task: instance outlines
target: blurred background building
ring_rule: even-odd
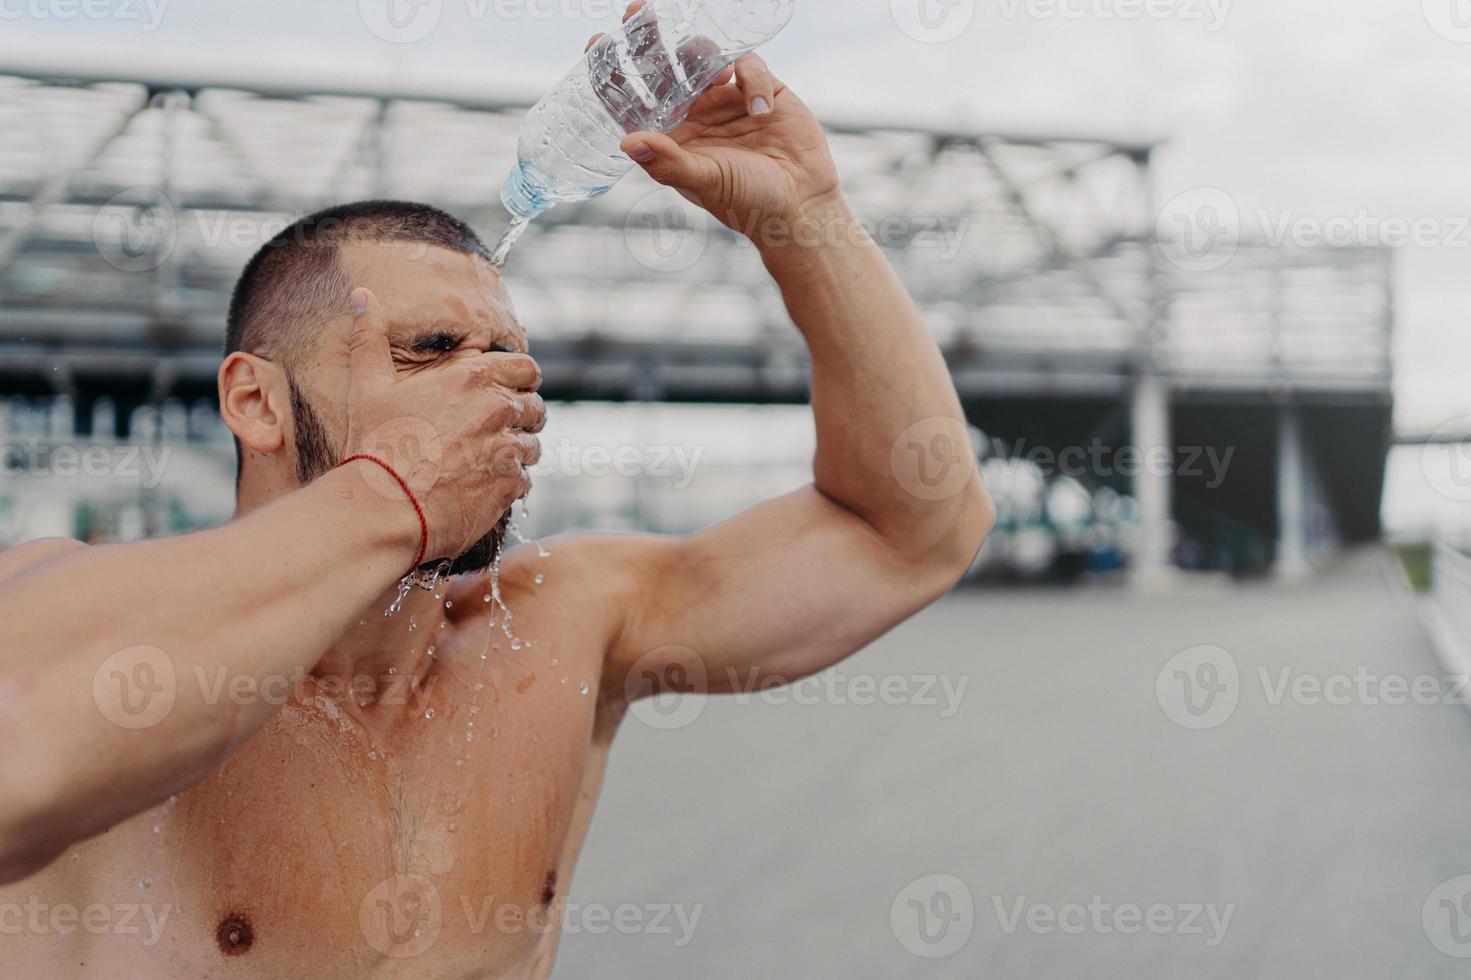
[[[1087,135],[940,129],[877,119],[829,123],[848,194],[920,303],[957,380],[1001,515],[976,574],[1034,577],[1179,567],[1247,573],[1306,570],[1314,556],[1378,536],[1382,472],[1392,433],[1392,264],[1388,250],[1371,246],[1272,248],[1227,226],[1229,202],[1189,201],[1190,214],[1161,213],[1152,170],[1156,144]],[[39,452],[13,451],[1,502],[11,541],[41,531],[98,538],[168,532],[224,519],[230,510],[231,452],[212,405],[229,291],[246,258],[292,219],[331,203],[377,196],[429,201],[465,217],[490,241],[503,225],[495,166],[467,169],[466,161],[509,161],[524,103],[490,93],[396,92],[342,85],[329,92],[224,78],[72,73],[0,77],[0,121],[13,136],[0,151],[0,378],[10,442],[40,441]],[[752,248],[670,192],[633,178],[602,200],[554,209],[516,249],[508,278],[555,402],[579,406],[551,436],[573,441],[537,481],[533,527],[690,531],[804,480],[812,438],[789,409],[808,399],[806,354]],[[95,445],[169,451],[156,485],[48,480],[53,453]],[[759,406],[679,415],[682,456],[699,459],[682,486],[656,473],[658,405]],[[594,446],[625,455],[624,481],[588,480],[579,457]],[[742,450],[740,430],[762,433]],[[792,438],[768,438],[784,422]]]

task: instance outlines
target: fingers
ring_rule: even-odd
[[[524,467],[531,467],[540,462],[542,454],[542,447],[541,440],[535,435],[522,433],[515,436],[520,464]]]
[[[763,116],[773,111],[777,83],[764,59],[755,54],[748,54],[737,60],[734,67],[736,82],[746,99],[747,110],[751,116]]]
[[[546,411],[544,402],[538,394],[521,394],[513,397],[509,404],[510,411],[509,422],[506,428],[517,432],[535,434],[543,431],[546,421]]]
[[[482,387],[495,385],[515,391],[532,392],[539,390],[542,382],[542,375],[538,363],[527,354],[493,352],[476,356],[469,361],[472,383]]]
[[[621,145],[621,150],[637,163],[658,183],[698,194],[712,178],[711,169],[716,167],[712,161],[704,160],[689,152],[668,136],[651,132],[637,132],[627,136]]]
[[[393,378],[395,374],[388,334],[387,318],[375,295],[366,288],[353,289],[351,297],[354,325],[349,341],[350,377],[355,382],[377,377]]]
[[[492,475],[501,479],[513,479],[518,481],[513,499],[523,496],[530,488],[530,474],[526,471],[540,462],[542,453],[541,441],[537,436],[523,433],[506,433],[493,440],[486,462]]]
[[[716,85],[707,90],[696,103],[690,114],[690,118],[706,126],[722,126],[740,119],[749,118],[745,95],[738,87],[729,85]]]

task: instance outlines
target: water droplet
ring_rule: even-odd
[[[417,626],[415,616],[411,615],[409,625],[409,631],[412,632],[416,630]]]
[[[545,580],[545,576],[542,574],[537,574],[534,578],[534,582],[536,585],[540,585],[544,584]]]
[[[449,609],[453,607],[453,602],[447,599],[445,603],[445,609]]]
[[[566,684],[568,680],[568,679],[565,675],[560,678],[560,683],[562,684]]]
[[[438,648],[434,645],[430,645],[426,650],[426,655],[430,657],[434,657]]]
[[[551,666],[556,667],[560,666],[560,658],[553,658],[551,661]]]
[[[521,640],[517,639],[513,639],[510,645],[512,650],[520,650],[522,646]]]
[[[427,719],[433,719],[436,713],[434,708],[430,708],[425,711],[424,716]]]
[[[580,694],[587,695],[589,692],[589,686],[586,682],[582,682],[579,687]]]
[[[486,594],[483,599],[485,604],[490,604],[493,600],[493,596],[489,594]]]
[[[152,828],[153,833],[157,834],[161,834],[161,825],[155,823]]]
[[[79,860],[80,856],[79,852],[73,852],[71,856],[71,860],[75,861]]]
[[[397,674],[397,668],[391,665],[388,669],[388,673],[391,675]]]

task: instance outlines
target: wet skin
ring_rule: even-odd
[[[503,630],[487,573],[454,579],[443,599],[417,591],[393,620],[382,616],[391,593],[347,632],[301,684],[240,695],[276,698],[282,709],[218,770],[164,807],[149,810],[72,849],[39,875],[1,890],[0,937],[2,976],[219,977],[446,977],[543,976],[550,971],[565,884],[590,819],[618,711],[598,706],[606,634],[597,582],[579,580],[577,556],[596,544],[567,539],[545,558],[534,545],[507,554],[499,583],[519,649]],[[355,282],[372,285],[385,300],[394,365],[401,374],[435,370],[455,358],[492,350],[524,355],[527,341],[497,271],[478,258],[435,247],[382,243],[345,246],[339,260]],[[349,320],[324,325],[315,354],[296,372],[333,436],[344,432]],[[285,465],[267,469],[248,461],[239,512],[291,488]],[[108,906],[114,929],[53,929],[51,910]],[[210,687],[225,674],[184,680]]]
[[[446,595],[452,606],[441,618],[442,602],[416,602],[418,627],[408,632],[408,608],[395,620],[406,657],[404,672],[384,676],[367,703],[314,675],[299,686],[273,720],[212,775],[177,798],[78,846],[40,875],[0,890],[0,906],[39,907],[43,929],[1,938],[7,977],[454,977],[543,976],[550,972],[564,890],[592,814],[618,714],[598,697],[603,646],[595,627],[599,603],[577,572],[579,543],[553,541],[549,558],[525,546],[506,557],[501,587],[521,649],[513,650],[485,597],[486,579],[465,576]],[[52,929],[53,908],[113,907],[106,932]],[[555,613],[574,605],[590,613],[576,622]],[[148,905],[125,923],[123,906]]]

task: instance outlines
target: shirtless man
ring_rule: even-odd
[[[163,540],[93,547],[70,541],[33,541],[0,555],[0,851],[0,974],[7,978],[419,978],[546,977],[552,969],[560,912],[620,719],[632,701],[675,679],[718,693],[753,677],[790,682],[832,666],[940,597],[964,574],[993,517],[967,444],[961,408],[938,349],[881,253],[856,230],[818,122],[755,56],[707,94],[675,137],[635,133],[623,147],[649,174],[752,238],[811,351],[818,444],[812,485],[689,538],[575,536],[508,552],[496,584],[486,569],[511,504],[526,493],[542,420],[538,372],[498,274],[469,230],[431,208],[374,202],[303,220],[253,261],[238,286],[219,386],[222,415],[241,448],[238,513],[229,525]],[[384,617],[421,545],[421,522],[407,493],[374,461],[337,462],[366,451],[407,479],[428,524],[427,556],[460,556],[445,595],[414,589],[396,616]],[[495,587],[515,617],[504,625]]]

